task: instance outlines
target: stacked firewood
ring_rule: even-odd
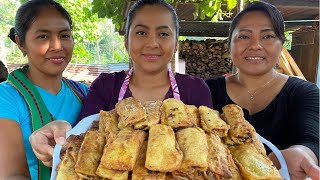
[[[179,58],[185,60],[186,64],[186,73],[190,75],[194,75],[206,79],[215,76],[230,73],[232,72],[232,63],[229,55],[227,41],[223,40],[224,41],[218,41],[214,39],[208,39],[204,41],[199,41],[191,40],[181,41],[180,44]]]

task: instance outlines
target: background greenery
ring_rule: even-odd
[[[124,17],[122,17],[122,12],[124,4],[132,0],[56,0],[66,8],[73,18],[73,33],[75,41],[75,45],[74,54],[71,62],[83,64],[103,64],[124,62],[128,62],[128,56],[124,47],[124,37],[119,35],[115,30],[119,28],[124,22]],[[9,32],[10,28],[14,26],[14,16],[20,4],[28,0],[0,0],[0,59],[6,58],[7,63],[14,63],[21,64],[27,62],[17,47],[7,36]],[[194,3],[196,8],[195,12],[192,12],[195,19],[199,18],[202,19],[208,18],[214,21],[223,20],[223,17],[229,16],[232,9],[236,8],[237,0],[165,0],[174,6],[178,3]],[[227,5],[227,10],[222,12],[221,8],[223,3]],[[187,37],[179,37],[179,40],[185,40]],[[257,1],[255,0],[244,0],[247,1]],[[193,39],[197,39],[197,37],[191,37]],[[290,46],[290,42],[286,46]]]
[[[66,8],[73,18],[73,33],[75,41],[75,47],[72,62],[76,63],[91,64],[102,64],[124,62],[128,62],[128,56],[124,47],[124,38],[117,33],[113,24],[112,21],[106,18],[98,18],[98,14],[92,14],[90,9],[92,6],[90,0],[56,0]],[[0,50],[6,54],[7,63],[15,63],[20,64],[28,62],[22,55],[15,43],[12,42],[7,36],[10,30],[14,25],[14,17],[17,10],[23,1],[19,2],[19,0],[1,0],[0,3],[0,46],[1,44]]]

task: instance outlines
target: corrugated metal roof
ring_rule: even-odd
[[[88,75],[94,76],[98,77],[100,73],[110,73],[124,71],[129,69],[129,63],[118,63],[102,65],[83,64],[77,64],[69,63],[65,71],[69,72],[67,73],[77,74],[86,71],[88,71]],[[9,72],[11,72],[16,69],[22,66],[23,65],[17,64],[8,64],[8,68]]]
[[[109,68],[110,68],[110,72],[119,72],[124,70],[128,70],[129,68],[129,63],[118,63],[114,64],[108,64]]]

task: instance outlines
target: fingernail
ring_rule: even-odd
[[[65,138],[61,137],[57,139],[57,144],[64,145],[65,141]]]

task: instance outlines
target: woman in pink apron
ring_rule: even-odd
[[[169,98],[175,98],[180,100],[189,105],[194,105],[198,107],[201,105],[212,107],[211,96],[210,90],[202,79],[183,74],[173,73],[170,69],[168,64],[173,57],[178,48],[178,30],[179,28],[177,15],[173,7],[163,0],[154,1],[146,0],[138,0],[131,8],[128,14],[126,25],[125,46],[133,65],[131,69],[127,72],[109,73],[103,73],[93,82],[85,99],[82,111],[79,116],[78,120],[93,114],[97,114],[101,110],[109,111],[115,108],[115,104],[125,98],[132,96],[142,102],[148,101],[163,100]],[[57,130],[57,124],[53,125],[49,125],[34,133],[30,140],[34,150],[40,160],[45,161],[52,159],[52,146],[43,142],[39,139],[50,139],[49,135],[44,132],[52,132],[51,137],[55,137],[55,143],[59,138],[63,140],[58,143],[64,143],[65,134]]]

